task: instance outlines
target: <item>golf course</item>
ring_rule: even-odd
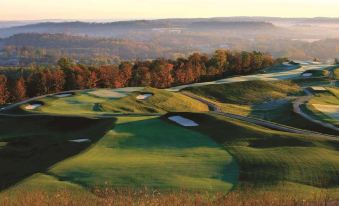
[[[54,194],[61,191],[68,192],[83,200],[85,205],[93,205],[107,194],[103,191],[132,193],[139,190],[154,191],[164,194],[174,195],[180,193],[190,196],[199,194],[214,201],[214,194],[246,194],[252,197],[270,192],[271,198],[287,196],[296,201],[313,201],[317,198],[324,198],[329,201],[339,200],[339,133],[317,122],[327,123],[339,128],[339,89],[330,84],[331,72],[336,75],[336,70],[330,70],[327,65],[305,63],[298,66],[288,66],[262,74],[234,77],[217,81],[188,85],[166,89],[157,89],[149,87],[129,87],[117,89],[95,89],[71,91],[38,97],[4,107],[0,112],[0,162],[3,166],[0,172],[0,204],[5,204],[9,197],[16,204],[20,205],[20,198],[25,198],[25,191],[33,191]],[[301,110],[317,121],[312,121],[295,112],[293,106],[301,97],[308,100],[299,105]],[[327,90],[319,93],[306,92],[321,85]],[[179,206],[185,202],[176,202]]]

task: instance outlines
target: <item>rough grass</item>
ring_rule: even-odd
[[[198,114],[188,113],[182,115],[199,123],[201,125],[195,129],[211,137],[221,144],[224,144],[226,149],[235,157],[240,168],[240,187],[247,185],[251,185],[260,190],[265,190],[269,188],[281,189],[281,184],[293,184],[298,186],[289,192],[305,192],[309,196],[315,191],[323,189],[331,193],[332,196],[339,197],[339,163],[338,152],[339,141],[334,141],[313,137],[275,131],[260,127],[236,120],[230,119],[225,117],[205,114]],[[310,185],[312,189],[309,189]]]
[[[272,82],[264,81],[249,81],[247,82],[239,82],[230,84],[210,85],[205,86],[197,87],[186,88],[185,90],[204,97],[223,103],[241,104],[245,105],[259,103],[275,99],[278,99],[286,97],[289,95],[301,93],[300,87],[296,84],[290,81],[276,81]]]
[[[119,119],[114,129],[106,134],[96,145],[87,151],[73,158],[64,161],[57,164],[48,171],[48,174],[61,180],[80,185],[84,187],[93,187],[97,185],[103,187],[108,184],[114,187],[132,187],[136,188],[145,187],[157,188],[166,190],[177,189],[181,189],[211,191],[220,191],[227,192],[237,183],[237,166],[229,153],[208,137],[193,131],[174,125],[169,124],[157,118],[147,117],[125,117]]]
[[[6,206],[20,206],[24,205],[37,206],[45,205],[52,206],[78,206],[76,205],[89,206],[96,205],[101,206],[105,206],[109,205],[114,206],[131,206],[129,205],[142,206],[146,205],[153,206],[176,206],[180,205],[193,206],[223,206],[227,205],[236,206],[243,206],[247,205],[256,206],[268,205],[275,206],[305,206],[312,205],[316,206],[331,205],[336,205],[337,201],[329,198],[325,192],[315,192],[312,198],[304,199],[297,198],[297,195],[282,195],[281,193],[271,192],[258,193],[257,191],[248,189],[246,192],[231,192],[230,194],[226,195],[222,193],[218,193],[212,196],[204,193],[193,193],[185,191],[177,192],[161,192],[157,190],[147,190],[149,189],[137,190],[128,189],[114,190],[109,188],[102,190],[94,190],[95,196],[90,194],[66,190],[60,190],[51,194],[44,191],[40,191],[30,192],[24,191],[15,198],[9,198],[6,196],[0,197],[0,204]]]

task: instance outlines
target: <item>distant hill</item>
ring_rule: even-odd
[[[59,23],[55,22],[49,22],[19,26],[4,29],[0,29],[0,37],[6,37],[21,33],[65,33],[75,35],[84,35],[106,37],[121,37],[130,32],[151,32],[155,29],[174,29],[179,28],[183,30],[201,30],[210,29],[214,30],[245,29],[273,29],[275,25],[265,22],[243,21],[226,22],[210,19],[201,20],[203,19],[188,20],[172,19],[167,20],[149,20],[127,21],[122,21],[107,23],[98,23],[76,22],[63,22]]]

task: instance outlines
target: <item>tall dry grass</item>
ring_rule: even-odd
[[[93,189],[93,195],[88,193],[75,193],[65,190],[52,193],[48,193],[43,191],[36,191],[32,192],[26,191],[15,196],[15,198],[7,196],[0,198],[0,205],[3,206],[92,206],[96,205],[101,206],[184,206],[238,206],[333,206],[338,205],[339,202],[329,199],[325,193],[316,194],[313,198],[306,200],[299,199],[290,195],[285,195],[269,192],[254,195],[251,191],[243,192],[232,192],[226,195],[220,193],[216,194],[204,193],[194,193],[185,191],[177,192],[160,192],[156,190],[149,190],[145,189],[141,190],[121,189],[115,190],[107,188],[109,189]]]

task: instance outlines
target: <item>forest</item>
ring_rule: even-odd
[[[159,59],[148,61],[127,61],[116,64],[97,66],[91,66],[80,64],[69,58],[64,57],[59,59],[56,65],[50,66],[46,66],[32,65],[28,68],[4,68],[0,69],[0,105],[16,102],[32,97],[72,90],[78,90],[94,88],[118,88],[130,86],[149,86],[157,88],[168,88],[174,86],[223,78],[234,75],[243,75],[253,73],[272,65],[276,62],[271,55],[257,51],[251,52],[242,51],[242,52],[226,50],[217,50],[212,55],[208,55],[199,53],[194,53],[187,58],[179,58],[175,60],[165,59]]]

